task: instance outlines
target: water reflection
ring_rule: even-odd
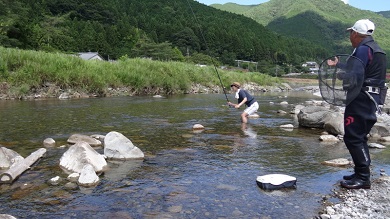
[[[257,133],[253,130],[251,126],[245,123],[242,123],[241,125],[241,129],[244,133],[247,136],[252,139],[256,139],[257,137]]]
[[[315,99],[309,94],[288,93],[283,95],[255,94],[260,106],[258,113],[260,118],[252,119],[243,127],[238,118],[241,111],[224,106],[225,100],[224,95],[186,95],[163,98],[141,97],[124,97],[80,100],[8,101],[0,102],[0,144],[16,151],[24,156],[41,147],[44,139],[50,137],[56,140],[58,147],[48,149],[47,155],[25,173],[12,185],[0,185],[0,213],[8,213],[20,218],[229,218],[309,218],[317,213],[322,195],[329,193],[334,186],[348,170],[320,165],[321,161],[343,157],[349,158],[349,154],[342,143],[329,145],[322,143],[317,139],[322,130],[297,128],[287,131],[281,129],[279,125],[292,124],[298,128],[296,118],[289,114],[277,114],[279,108],[289,113],[293,108],[293,104],[302,103],[308,99]],[[95,188],[85,189],[65,189],[63,183],[59,186],[49,186],[45,181],[56,176],[67,177],[58,166],[59,159],[68,148],[60,148],[71,134],[106,134],[112,130],[123,134],[145,153],[145,160],[141,161],[109,162],[110,171],[100,176],[101,182]],[[297,189],[293,191],[283,191],[265,192],[256,185],[256,176],[280,172],[297,177]],[[387,149],[383,152],[372,153],[375,168],[388,169]],[[199,132],[191,130],[194,124],[201,124],[206,128]],[[291,104],[283,106],[277,103],[286,100]]]

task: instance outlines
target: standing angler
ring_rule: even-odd
[[[350,41],[354,49],[352,56],[360,60],[364,67],[364,77],[362,87],[353,88],[354,92],[357,91],[357,95],[354,95],[348,99],[348,92],[353,92],[348,89],[344,119],[344,128],[345,130],[344,141],[349,151],[354,163],[354,174],[342,177],[345,179],[341,181],[341,186],[348,189],[368,189],[371,187],[370,178],[370,165],[371,161],[367,141],[367,136],[377,120],[376,113],[378,109],[378,104],[383,104],[379,94],[384,93],[386,73],[386,54],[373,39],[372,35],[375,29],[374,23],[367,19],[363,19],[358,21],[350,28],[348,28]],[[337,58],[334,60],[328,60],[327,64],[331,66],[341,67],[344,63],[339,63]]]
[[[235,107],[237,110],[241,106],[245,104],[247,107],[241,115],[241,119],[243,123],[247,123],[247,117],[257,111],[259,107],[258,103],[254,98],[253,96],[249,94],[246,90],[240,88],[240,84],[237,82],[235,82],[230,85],[231,89],[235,92],[235,98],[238,99],[238,104],[233,104],[235,103],[228,102],[228,105],[231,106]]]

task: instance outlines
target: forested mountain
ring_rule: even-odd
[[[378,14],[383,16],[387,18],[390,18],[390,11],[381,11],[379,12],[375,12]]]
[[[267,63],[293,64],[298,65],[304,61],[324,58],[330,52],[326,49],[303,39],[295,39],[278,35],[251,19],[240,15],[215,9],[191,0],[86,0],[0,0],[0,45],[6,47],[17,47],[23,49],[29,49],[72,53],[90,51],[97,51],[106,58],[116,59],[125,56],[145,56],[162,59],[180,59],[184,56],[200,53],[208,54],[217,58],[222,63],[234,65],[236,59],[259,61]],[[170,52],[174,53],[166,57],[162,55]]]
[[[354,24],[354,22],[360,19],[365,18],[372,20],[377,26],[374,37],[386,51],[390,52],[390,20],[381,15],[367,10],[361,10],[344,3],[340,0],[323,0],[319,1],[307,0],[271,0],[255,7],[251,7],[242,14],[255,20],[261,24],[278,33],[287,36],[291,36],[306,39],[318,45],[331,47],[335,52],[344,53],[350,50],[350,44],[347,36],[344,30]],[[226,7],[218,6],[219,9],[234,12],[236,9],[230,10],[231,5],[223,5]]]
[[[224,4],[213,4],[209,6],[216,8],[217,9],[218,9],[234,13],[239,14],[243,14],[247,11],[254,7],[258,6],[256,5],[241,5],[234,3],[226,3]]]

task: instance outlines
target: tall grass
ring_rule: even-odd
[[[11,86],[22,87],[26,90],[26,84],[31,88],[38,88],[43,86],[48,83],[54,84],[64,89],[70,88],[86,90],[86,92],[103,93],[110,87],[129,87],[136,93],[140,94],[158,90],[162,92],[173,94],[176,93],[183,93],[189,90],[193,84],[200,84],[206,86],[220,86],[218,75],[220,75],[223,85],[227,85],[236,80],[241,83],[252,82],[262,85],[272,85],[276,83],[280,83],[280,80],[260,73],[247,73],[228,71],[223,70],[212,67],[199,67],[192,64],[179,62],[166,62],[154,61],[146,59],[126,59],[116,62],[94,61],[86,61],[75,56],[58,53],[50,53],[38,51],[31,51],[0,47],[0,81],[9,83]]]

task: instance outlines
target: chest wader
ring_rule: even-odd
[[[350,189],[361,189],[359,188],[369,189],[371,185],[370,182],[370,165],[371,161],[367,142],[368,140],[367,136],[377,120],[376,116],[376,112],[378,109],[378,104],[383,104],[381,98],[380,91],[384,87],[386,66],[382,62],[386,63],[385,54],[375,43],[370,42],[365,44],[371,48],[374,54],[374,57],[367,67],[363,86],[357,97],[351,101],[345,108],[344,121],[344,129],[345,133],[344,137],[344,141],[350,153],[354,163],[354,174],[342,177],[346,180],[341,182],[341,186]]]
[[[371,161],[367,141],[367,135],[377,120],[376,115],[377,105],[367,93],[362,91],[345,109],[344,120],[344,132],[345,130],[344,141],[346,146],[349,151],[355,166],[353,175],[344,177],[345,181],[341,182],[343,187],[348,188],[370,188],[370,165]]]

